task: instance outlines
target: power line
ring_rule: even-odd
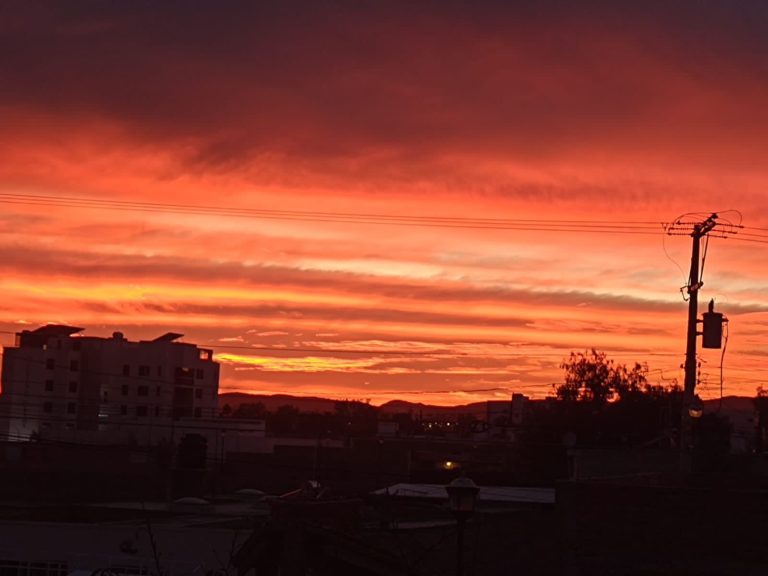
[[[77,208],[158,213],[172,213],[208,216],[234,217],[273,220],[381,225],[513,231],[638,235],[655,235],[664,231],[671,236],[690,234],[679,229],[692,223],[681,219],[695,214],[687,214],[671,223],[662,221],[537,219],[512,219],[424,216],[365,213],[262,209],[114,200],[34,194],[0,193],[0,204]],[[735,224],[725,220],[721,221],[722,232],[711,234],[712,238],[727,238],[742,228],[768,232],[767,228],[747,227],[740,224],[741,214],[734,210],[728,210],[739,214],[739,223]],[[742,238],[740,233],[734,240],[768,245],[768,236],[756,235]]]
[[[399,215],[363,213],[258,209],[126,201],[43,195],[1,193],[0,203],[39,206],[50,206],[165,213],[176,213],[268,219],[370,224],[388,224],[392,225],[535,231],[548,231],[633,234],[655,234],[661,231],[664,223],[653,221],[522,219],[477,218]]]

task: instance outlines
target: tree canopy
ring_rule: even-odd
[[[557,398],[564,401],[575,401],[588,402],[599,406],[615,400],[627,400],[641,396],[652,395],[656,392],[661,391],[661,387],[651,386],[647,380],[648,365],[637,363],[630,367],[616,363],[603,352],[593,349],[583,352],[573,352],[560,366],[565,372],[564,383],[554,386]]]

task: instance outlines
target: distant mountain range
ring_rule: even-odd
[[[282,394],[274,395],[249,394],[244,393],[224,393],[219,395],[219,408],[227,404],[235,411],[241,404],[261,402],[268,411],[273,411],[284,405],[291,405],[303,412],[333,412],[337,400],[311,396],[295,396]],[[429,415],[469,413],[474,414],[486,414],[486,402],[479,402],[454,406],[437,406],[420,403],[415,403],[399,400],[393,400],[377,407],[380,413],[386,414],[411,412],[415,414]]]
[[[267,395],[240,393],[225,393],[219,395],[219,404],[220,408],[227,404],[234,410],[242,404],[260,402],[271,412],[284,405],[291,405],[303,412],[333,412],[336,400],[326,398],[309,396],[294,396],[285,394]],[[486,415],[486,402],[478,402],[454,406],[437,406],[420,403],[414,403],[401,400],[393,400],[378,407],[379,412],[383,414],[406,413],[420,414],[424,416],[468,413],[475,415]],[[753,399],[748,397],[734,396],[726,396],[722,400],[716,399],[704,401],[705,412],[720,412],[730,418],[735,424],[740,423],[746,424],[753,416],[754,408]]]

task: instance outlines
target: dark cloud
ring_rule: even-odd
[[[755,140],[768,121],[752,104],[768,98],[765,79],[768,66],[767,5],[759,2],[492,2],[309,2],[6,2],[0,30],[0,72],[4,87],[0,101],[5,108],[50,112],[66,123],[102,119],[118,122],[148,141],[192,139],[185,149],[186,169],[228,170],[268,153],[279,153],[314,170],[354,170],[342,160],[372,149],[385,154],[376,161],[385,175],[388,164],[406,167],[435,161],[435,152],[471,151],[537,157],[598,146],[607,151],[631,135],[635,146],[648,150],[660,137],[695,149],[706,145],[701,136],[719,136],[719,143],[750,134]]]
[[[273,320],[304,322],[321,321],[330,327],[350,322],[393,323],[405,326],[412,324],[422,324],[446,326],[452,325],[515,328],[526,326],[527,321],[513,316],[502,318],[468,314],[450,314],[446,313],[395,309],[391,307],[383,308],[362,308],[352,307],[292,305],[268,304],[239,305],[225,304],[199,304],[184,302],[171,304],[146,302],[140,303],[129,302],[121,303],[94,303],[86,302],[81,305],[89,310],[101,313],[116,313],[135,316],[163,314],[206,315],[214,315],[221,318],[232,317],[240,319],[251,319],[255,322],[269,322]]]

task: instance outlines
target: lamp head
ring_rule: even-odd
[[[469,517],[474,511],[479,488],[471,479],[463,475],[455,479],[445,487],[449,500],[449,508],[453,514],[459,517]]]

